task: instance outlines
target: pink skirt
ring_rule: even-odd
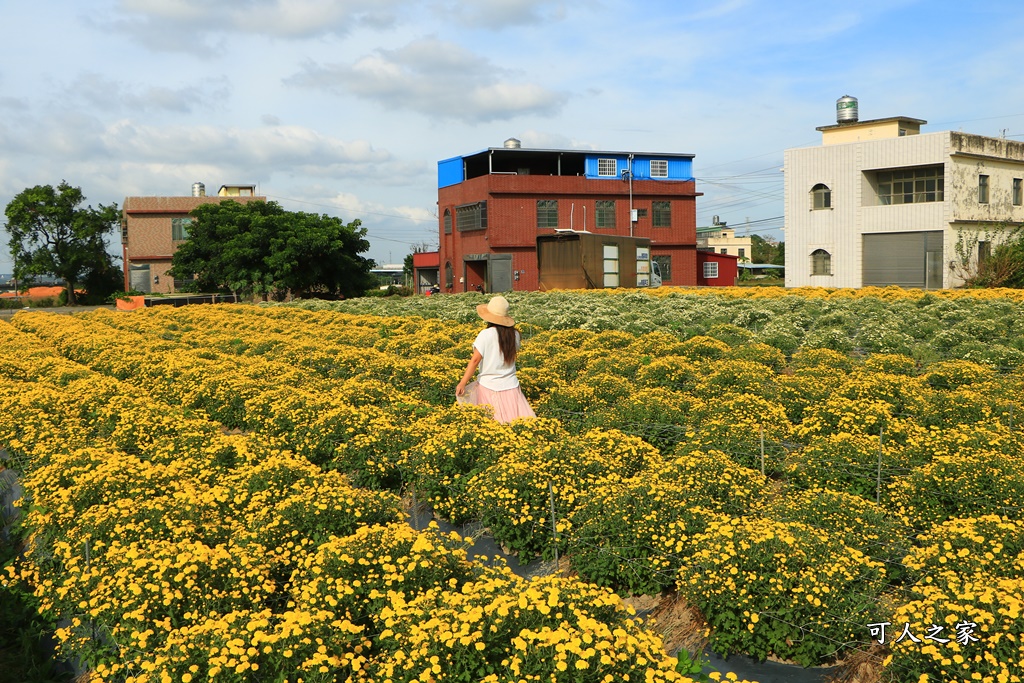
[[[492,406],[494,417],[498,422],[507,423],[520,418],[530,418],[537,417],[519,387],[501,391],[492,391],[475,381],[468,384],[464,395],[456,399],[461,403]]]

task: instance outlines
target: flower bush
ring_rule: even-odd
[[[1019,634],[1024,633],[1024,583],[1019,579],[1001,578],[985,573],[967,573],[962,575],[951,571],[943,571],[930,582],[914,586],[909,600],[900,605],[887,620],[896,626],[896,632],[889,631],[891,653],[884,661],[884,672],[899,680],[971,680],[1012,681],[1020,678],[1022,652]],[[906,638],[895,644],[904,624],[917,641]],[[942,640],[925,639],[931,635]]]
[[[564,547],[572,567],[582,579],[628,594],[657,594],[674,585],[677,571],[689,555],[692,538],[714,520],[725,517],[702,505],[701,495],[681,481],[661,479],[652,471],[625,481],[615,480],[590,488],[570,517],[571,530]]]
[[[1024,579],[1024,520],[1013,520],[1004,516],[984,515],[979,517],[965,518],[953,518],[933,527],[917,538],[917,545],[905,559],[904,564],[920,582],[930,582],[934,576],[943,571],[948,571],[963,575],[981,572],[1000,577]]]
[[[566,532],[571,526],[571,513],[583,500],[585,494],[606,479],[628,479],[652,462],[659,460],[659,454],[654,448],[640,439],[612,431],[592,430],[581,436],[558,440],[536,440],[511,453],[477,474],[468,482],[466,498],[474,516],[492,532],[494,538],[525,562],[537,555],[552,556],[556,547],[555,534]],[[552,524],[552,505],[557,519]]]
[[[751,518],[710,522],[705,532],[693,539],[693,551],[679,572],[677,587],[681,595],[697,607],[708,623],[711,648],[724,655],[743,652],[761,660],[773,655],[807,666],[830,662],[863,637],[859,621],[874,607],[886,581],[883,565],[808,525]]]
[[[969,517],[988,514],[1017,516],[1024,505],[1024,465],[1019,458],[995,452],[981,452],[974,454],[937,457],[933,462],[918,468],[890,484],[888,494],[888,507],[906,523],[917,529],[922,529],[955,517]]]
[[[407,602],[397,602],[382,612],[384,627],[379,640],[380,653],[372,658],[356,680],[375,681],[476,681],[490,683],[511,680],[566,682],[606,682],[640,679],[653,683],[689,680],[674,671],[675,660],[666,656],[660,638],[642,630],[629,609],[610,591],[571,580],[552,577],[525,581],[507,573],[497,573],[463,586],[461,590],[433,590]]]
[[[413,630],[439,612],[434,635],[490,580],[489,606],[520,598],[530,585],[463,556],[462,541],[403,526],[403,507],[430,505],[438,516],[486,525],[517,553],[553,551],[550,511],[553,493],[559,549],[583,578],[626,592],[689,590],[711,625],[720,650],[824,662],[870,643],[866,619],[901,619],[918,628],[974,609],[988,629],[981,649],[916,651],[894,645],[888,665],[893,678],[955,677],[964,661],[995,679],[1022,675],[1013,649],[1020,512],[1020,334],[1020,293],[913,292],[890,289],[756,291],[663,289],[657,292],[510,293],[524,335],[519,378],[540,419],[499,426],[483,410],[453,405],[453,390],[480,324],[472,307],[486,298],[476,295],[388,300],[388,310],[358,311],[377,302],[304,303],[300,306],[167,306],[126,316],[102,310],[71,317],[27,312],[0,326],[0,448],[22,475],[25,552],[2,579],[37,594],[45,618],[60,624],[61,653],[90,663],[96,680],[369,680],[402,657],[417,663],[395,674],[448,676],[448,651],[407,650]],[[455,646],[462,673],[512,665],[546,681],[665,677],[658,657],[624,670],[617,654],[641,652],[624,640],[607,650],[611,669],[509,650],[515,619],[492,623],[499,631]],[[588,637],[567,610],[531,648],[564,647]],[[573,594],[573,615],[590,615],[603,594],[590,585]],[[183,592],[176,576],[212,590]],[[383,637],[384,616],[402,615]]]

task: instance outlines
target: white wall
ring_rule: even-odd
[[[862,287],[862,233],[867,232],[894,232],[944,230],[948,227],[948,202],[906,205],[877,206],[874,192],[862,171],[932,164],[943,164],[948,155],[948,131],[887,139],[787,150],[785,154],[786,286]],[[811,254],[815,249],[824,249],[831,254],[832,276],[811,276]],[[824,182],[832,191],[830,209],[812,210],[811,187]]]

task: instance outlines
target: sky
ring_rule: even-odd
[[[203,182],[211,195],[224,184],[250,184],[286,209],[361,220],[371,246],[366,256],[380,263],[400,263],[413,249],[437,247],[437,161],[519,140],[524,147],[694,154],[698,225],[710,225],[713,215],[744,232],[783,239],[783,150],[820,144],[819,126],[834,124],[836,99],[848,94],[859,99],[860,120],[904,115],[929,121],[921,132],[952,130],[1024,140],[1024,2],[1005,0],[969,4],[954,0],[861,0],[851,3],[792,0],[725,0],[696,3],[673,0],[202,0],[1,0],[0,16],[0,207],[29,186],[67,183],[82,188],[88,205],[122,205],[128,195],[190,195],[193,182]],[[13,270],[5,233],[0,235],[0,273]],[[120,254],[119,237],[114,236],[111,251]]]

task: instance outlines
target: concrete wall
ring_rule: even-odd
[[[948,132],[786,150],[785,155],[785,204],[786,286],[862,287],[862,234],[866,232],[896,232],[942,230],[949,228],[948,201],[905,205],[878,206],[876,196],[864,171],[944,163],[948,155]],[[832,275],[811,276],[811,253],[822,248],[832,255]],[[831,209],[813,209],[811,189],[821,182],[831,189]]]

